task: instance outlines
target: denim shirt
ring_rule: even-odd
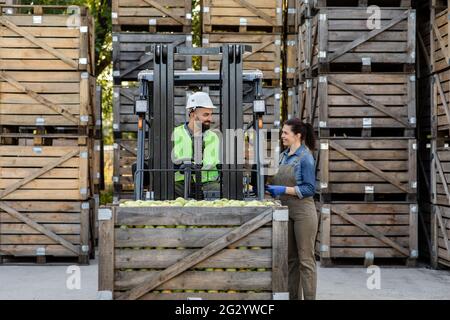
[[[301,145],[294,154],[288,155],[290,151],[289,148],[282,152],[280,159],[280,165],[287,165],[291,164],[304,152],[303,156],[300,161],[296,164],[294,168],[296,181],[297,186],[295,188],[297,196],[301,199],[314,196],[315,192],[315,185],[316,181],[315,176],[315,161],[313,156],[311,152],[305,145]]]

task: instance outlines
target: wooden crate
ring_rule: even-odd
[[[113,171],[113,176],[114,204],[118,203],[122,199],[133,199],[134,195],[134,181],[132,173],[132,165],[136,162],[137,152],[137,139],[132,137],[125,139],[115,139],[114,148]]]
[[[263,117],[263,127],[266,129],[277,128],[280,126],[281,98],[281,88],[271,87],[263,87],[262,92],[262,96],[266,106],[266,113]],[[243,103],[244,115],[244,124],[247,124],[253,121],[253,103]],[[220,91],[215,89],[206,90],[209,94],[215,106],[220,107]],[[216,111],[218,114],[219,110]]]
[[[38,263],[45,262],[46,257],[78,258],[79,264],[89,264],[89,255],[94,248],[92,241],[90,220],[93,208],[91,201],[51,201],[47,200],[35,201],[2,201],[0,203],[0,265],[3,259],[13,262],[22,257],[36,257]]]
[[[263,79],[274,79],[279,80],[281,75],[281,48],[282,44],[281,39],[281,35],[277,34],[238,34],[234,33],[222,34],[213,34],[203,34],[202,37],[203,47],[219,47],[227,43],[235,43],[249,45],[252,47],[252,53],[248,52],[244,54],[244,62],[243,66],[244,70],[253,70],[257,69],[263,71]],[[203,70],[219,70],[221,58],[220,56],[204,56],[202,59]]]
[[[445,206],[450,206],[450,193],[449,189],[450,185],[449,183],[450,177],[450,145],[446,142],[444,143],[438,140],[433,140],[432,143],[431,171],[431,190],[432,202],[434,205]]]
[[[289,33],[296,33],[296,16],[297,10],[296,5],[301,1],[291,0],[286,0],[285,3],[285,9],[284,16],[286,28],[286,32]]]
[[[86,200],[89,196],[89,155],[87,147],[71,146],[44,146],[40,147],[22,146],[6,146],[4,145],[0,147],[0,159],[2,174],[0,178],[1,199],[8,200]]]
[[[232,207],[218,208],[196,207],[114,207],[100,210],[99,271],[99,291],[116,299],[173,300],[193,298],[226,300],[231,299],[245,300],[250,299],[255,300],[288,299],[287,284],[287,235],[288,213],[286,207]],[[153,228],[132,228],[136,226],[153,226]],[[152,281],[153,276],[157,276],[159,280]]]
[[[448,16],[449,12],[448,7],[449,5],[446,0],[445,3],[446,9],[441,11],[439,9],[436,2],[440,1],[433,1],[433,5],[431,9],[431,19],[430,23],[431,33],[431,49],[430,47],[431,55],[431,67],[433,72],[438,72],[442,71],[446,69],[450,66],[449,41],[449,34],[450,26],[448,23]]]
[[[417,185],[416,161],[417,145],[416,140],[405,138],[334,138],[332,139],[320,139],[320,147],[318,181],[321,199],[325,201],[348,201],[352,200],[379,201],[415,201]]]
[[[284,71],[286,79],[297,80],[299,75],[297,67],[298,67],[297,57],[298,53],[298,36],[294,34],[295,35],[287,35],[285,42],[285,60]]]
[[[314,126],[320,129],[321,137],[338,135],[359,136],[415,136],[416,120],[416,78],[414,74],[392,73],[373,73],[369,74],[359,73],[338,73],[320,76],[314,79],[308,80],[303,88],[304,109],[303,114],[314,118]]]
[[[283,0],[262,0],[250,2],[246,1],[222,0],[202,0],[202,29],[204,33],[219,32],[253,32],[258,31],[272,33],[278,33],[282,31],[283,22],[282,21],[282,4]]]
[[[131,86],[114,86],[113,107],[113,129],[115,133],[128,132],[137,132],[137,126],[138,118],[134,111],[135,100],[139,97],[139,87],[130,85]],[[175,101],[175,121],[176,125],[180,124],[186,121],[187,118],[186,113],[186,96],[190,91],[184,87],[174,87]]]
[[[334,259],[355,258],[370,260],[381,258],[406,258],[411,265],[418,257],[418,207],[416,203],[398,203],[380,202],[375,203],[353,202],[347,202],[326,204],[322,203],[316,203],[320,219],[319,254],[322,266],[332,265]]]
[[[450,119],[449,107],[450,99],[450,76],[449,72],[445,71],[438,73],[434,74],[432,81],[433,90],[432,103],[432,125],[433,131],[436,135],[439,131],[440,132],[448,134],[450,131],[450,125],[449,127]]]
[[[126,32],[122,33],[113,33],[113,61],[114,69],[113,74],[116,84],[120,84],[120,81],[137,81],[139,71],[147,69],[153,69],[153,56],[146,54],[147,47],[153,44],[161,43],[184,47],[192,47],[192,35],[188,34],[152,34],[132,32]],[[192,56],[174,56],[174,70],[186,70],[192,67]]]
[[[435,268],[442,267],[446,268],[450,268],[450,206],[433,205],[431,232],[432,243],[433,249],[432,266]]]
[[[14,14],[5,14],[0,17],[0,23],[3,27],[0,41],[1,53],[0,68],[4,71],[82,71],[95,75],[95,51],[94,22],[92,17],[88,13],[86,7],[78,7],[78,11],[71,11],[69,6],[46,6],[16,5]]]
[[[391,8],[380,10],[381,17],[379,26],[370,24],[372,14],[363,8],[322,8],[312,21],[307,26],[308,19],[299,33],[300,38],[299,53],[300,72],[306,71],[309,66],[301,62],[305,60],[310,62],[310,67],[315,69],[319,68],[319,72],[340,71],[391,71],[397,68],[401,71],[410,71],[414,69],[416,45],[416,10]],[[307,30],[312,28],[312,37],[307,37]],[[308,59],[307,53],[312,47],[312,58]]]
[[[86,72],[72,71],[28,71],[24,69],[20,71],[0,71],[0,93],[2,100],[0,107],[1,125],[6,126],[31,126],[50,127],[59,126],[72,127],[93,125],[96,121],[94,110],[95,89],[91,85],[96,80]]]
[[[112,22],[114,31],[148,31],[153,33],[160,32],[173,32],[190,33],[192,29],[192,0],[186,0],[154,1],[148,0],[112,0]]]

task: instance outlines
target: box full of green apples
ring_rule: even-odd
[[[288,271],[287,252],[288,209],[275,201],[242,201],[223,199],[211,201],[198,201],[179,198],[171,201],[126,201],[117,206],[99,208],[99,297],[103,299],[134,300],[186,300],[190,299],[233,300],[257,300],[288,299],[287,278]]]

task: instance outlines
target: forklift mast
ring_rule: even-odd
[[[237,129],[244,129],[244,116],[243,103],[253,103],[253,124],[256,134],[256,146],[255,150],[257,190],[259,200],[264,198],[264,179],[260,153],[259,130],[262,126],[262,115],[266,112],[262,93],[262,72],[257,70],[253,71],[243,71],[243,53],[252,50],[249,46],[229,44],[216,48],[192,48],[161,44],[155,44],[147,48],[147,54],[153,55],[154,69],[141,71],[138,76],[140,84],[140,96],[135,103],[135,111],[138,116],[137,153],[136,171],[134,175],[135,193],[135,200],[149,199],[166,200],[175,198],[175,175],[176,169],[171,157],[173,145],[171,139],[175,124],[174,88],[178,86],[220,87],[220,129],[222,133],[221,156],[223,163],[219,166],[221,191],[220,198],[243,200],[244,196],[243,186],[244,182],[244,172],[248,172],[238,160],[243,151],[239,144],[232,140],[236,138],[225,133],[228,128],[233,132]],[[221,71],[174,71],[174,59],[176,55],[202,56],[207,55],[221,55]],[[196,176],[196,183],[200,184],[201,166],[188,167]],[[150,175],[148,191],[144,196],[144,177],[146,173]],[[194,142],[194,154],[201,150],[203,144]],[[148,160],[145,155],[146,143],[148,148]]]

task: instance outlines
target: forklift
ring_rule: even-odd
[[[219,129],[222,133],[228,129],[235,130],[240,129],[247,130],[252,129],[255,134],[254,163],[251,168],[244,168],[244,165],[239,163],[238,155],[243,153],[233,138],[223,135],[221,146],[221,153],[222,164],[218,165],[220,189],[218,192],[201,190],[201,173],[208,170],[202,169],[202,141],[194,141],[193,160],[183,162],[184,184],[184,198],[188,198],[213,200],[223,198],[241,200],[264,199],[264,168],[261,154],[263,141],[260,137],[260,130],[264,127],[262,118],[266,111],[264,98],[262,94],[262,72],[258,70],[243,71],[243,54],[252,50],[250,46],[235,44],[228,44],[214,48],[201,48],[179,47],[168,44],[153,44],[147,48],[147,54],[153,55],[154,69],[141,71],[138,76],[139,86],[139,97],[135,102],[135,112],[138,117],[137,146],[137,158],[133,174],[134,178],[134,200],[173,200],[175,195],[175,172],[180,170],[175,167],[171,157],[173,145],[171,141],[172,133],[175,127],[175,104],[174,87],[203,88],[216,87],[220,88],[219,119]],[[219,71],[174,71],[174,63],[176,55],[193,56],[215,55],[221,57]],[[252,121],[244,124],[244,103],[252,104]],[[194,191],[190,190],[193,175],[195,176]],[[231,160],[223,163],[223,159]]]

